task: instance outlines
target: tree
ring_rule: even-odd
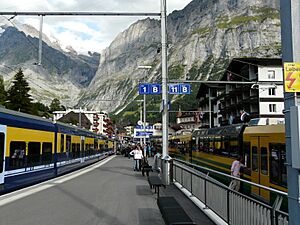
[[[63,109],[60,103],[59,99],[55,98],[54,98],[51,103],[50,106],[50,112],[62,110]]]
[[[5,90],[3,77],[1,75],[0,78],[0,105],[5,105],[5,103],[7,99],[7,92]]]
[[[24,76],[22,69],[20,68],[19,70],[14,77],[13,84],[8,91],[7,102],[7,107],[10,109],[27,113],[31,113],[31,100],[32,102],[31,96],[29,93],[30,89],[29,85]]]

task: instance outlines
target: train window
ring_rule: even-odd
[[[72,145],[72,148],[71,153],[72,151],[71,155],[71,158],[75,158],[76,154],[76,144],[72,143],[71,147]]]
[[[5,140],[4,142],[5,136],[5,134],[4,133],[0,133],[0,173],[4,172],[3,171],[3,164],[5,151],[4,150],[4,146]]]
[[[94,139],[94,148],[95,150],[98,149],[98,140],[96,139]]]
[[[71,136],[70,135],[66,135],[66,152],[70,152],[71,150]]]
[[[258,161],[257,148],[256,146],[252,146],[252,171],[258,172]]]
[[[52,160],[52,143],[43,143],[42,146],[42,162],[50,163]]]
[[[250,142],[244,142],[243,146],[244,150],[245,158],[245,165],[248,169],[249,168],[251,167],[251,163],[250,150]]]
[[[62,134],[61,133],[61,138],[60,151],[62,154],[65,150],[64,143],[64,136],[66,135]]]
[[[25,142],[13,141],[11,142],[10,143],[10,154],[9,169],[15,169],[19,168],[24,167],[25,157],[26,144]]]
[[[271,152],[270,159],[270,179],[271,183],[272,183],[280,185],[287,186],[287,170],[285,164],[286,160],[286,156],[285,145],[283,144],[270,144],[269,149],[270,147]]]
[[[41,143],[39,142],[29,142],[28,145],[28,155],[27,162],[28,166],[32,166],[39,165],[40,163],[40,149]]]
[[[262,147],[261,150],[261,173],[264,175],[268,175],[268,154],[267,149],[266,147]]]
[[[285,164],[286,162],[286,154],[285,145],[281,145],[280,158],[281,175],[282,180],[281,181],[282,185],[287,186],[287,168]]]

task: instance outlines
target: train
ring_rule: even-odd
[[[36,116],[10,110],[4,108],[0,108],[0,194],[6,193],[21,188],[70,172],[101,160],[114,153],[116,144],[116,140],[106,137],[72,125],[56,122]]]
[[[197,129],[188,135],[176,135],[169,138],[169,151],[170,155],[176,158],[180,158],[202,166],[226,173],[230,175],[231,164],[237,157],[242,156],[245,160],[245,166],[242,178],[265,186],[287,192],[287,170],[285,164],[286,160],[285,139],[285,128],[284,124],[265,125],[253,126],[248,126],[244,124],[234,124],[227,126],[203,129]],[[243,191],[267,202],[271,200],[270,192],[256,187],[244,184]],[[225,178],[218,177],[216,178],[227,184],[231,181]]]

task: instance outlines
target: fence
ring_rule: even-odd
[[[197,168],[209,172],[221,174],[225,176],[231,177],[231,176],[199,166],[180,160],[174,160],[172,165],[173,169],[173,179],[185,188],[194,196],[204,203],[206,207],[210,209],[230,225],[288,225],[288,214],[279,210],[282,201],[282,197],[287,195],[286,193],[254,183],[240,179],[239,180],[275,193],[277,197],[273,206],[268,205],[255,199],[230,189],[225,185],[198,171]],[[192,170],[191,166],[196,168]]]

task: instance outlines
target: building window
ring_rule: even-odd
[[[271,96],[275,96],[275,92],[276,94],[275,89],[276,88],[269,88],[269,95]]]
[[[273,70],[268,70],[268,79],[275,79],[275,71]]]
[[[276,104],[269,104],[269,111],[272,112],[276,112]]]

